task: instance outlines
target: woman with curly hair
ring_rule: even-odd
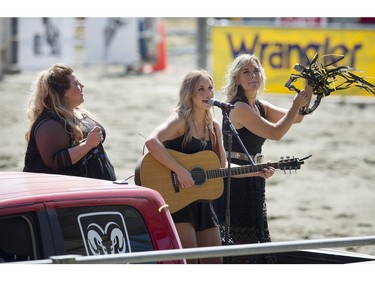
[[[56,64],[41,72],[32,86],[28,111],[29,128],[26,133],[27,148],[24,163],[24,172],[31,172],[61,174],[111,180],[116,180],[115,171],[104,150],[103,143],[106,137],[105,129],[99,122],[95,120],[92,114],[79,106],[84,102],[83,84],[79,82],[72,68],[64,64]]]

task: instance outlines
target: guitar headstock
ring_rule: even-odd
[[[304,164],[304,160],[305,160],[311,157],[313,155],[310,155],[301,159],[293,157],[285,156],[287,157],[280,157],[280,161],[278,163],[278,167],[279,169],[284,171],[285,174],[288,169],[291,172],[293,170],[297,171],[296,170],[300,169],[302,164]]]

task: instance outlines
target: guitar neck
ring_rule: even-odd
[[[265,168],[272,167],[276,169],[280,169],[280,164],[279,162],[275,162],[273,163],[269,163],[253,165],[247,165],[230,168],[230,172],[231,176],[234,175],[240,175],[244,174],[257,172],[261,171]],[[228,176],[228,169],[224,168],[220,168],[222,169],[209,170],[205,171],[208,179],[219,178],[224,178]]]

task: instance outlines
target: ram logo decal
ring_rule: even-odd
[[[79,215],[78,220],[87,255],[89,256],[96,255],[103,255],[121,253],[131,252],[131,250],[125,221],[121,213],[117,212],[97,212],[93,213],[88,213]]]

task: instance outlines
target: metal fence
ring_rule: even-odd
[[[280,242],[276,242],[253,244],[231,245],[226,246],[206,247],[184,249],[166,250],[118,254],[94,256],[81,256],[73,255],[55,256],[50,259],[26,262],[28,263],[49,264],[116,264],[139,263],[145,263],[163,261],[198,258],[205,258],[221,256],[224,257],[230,256],[253,255],[271,253],[281,253],[299,250],[342,247],[365,246],[375,246],[375,236],[364,236],[362,237],[351,237],[311,240]],[[375,261],[375,256],[367,256]]]

